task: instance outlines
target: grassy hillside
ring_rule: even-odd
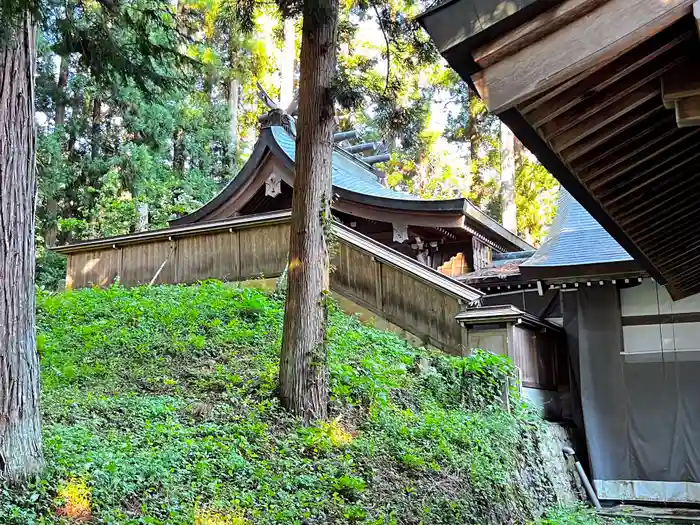
[[[508,362],[481,352],[468,359],[447,357],[412,348],[393,335],[371,329],[336,311],[331,315],[330,350],[333,420],[307,429],[279,408],[275,393],[283,307],[281,300],[252,290],[236,290],[211,281],[200,286],[93,290],[38,297],[38,340],[42,361],[44,434],[47,469],[43,478],[24,491],[0,491],[0,524],[68,523],[233,525],[247,523],[369,523],[380,524],[527,523],[537,500],[546,500],[549,491],[535,452],[536,422],[518,407],[510,414],[500,408],[500,385],[511,371]],[[534,489],[525,491],[520,480],[529,478]]]

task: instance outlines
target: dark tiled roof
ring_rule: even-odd
[[[563,187],[560,192],[557,214],[547,239],[531,258],[522,264],[523,268],[533,268],[589,265],[632,261],[633,259],[612,237]]]
[[[377,197],[405,200],[421,200],[417,196],[392,189],[382,185],[372,170],[371,166],[362,162],[359,158],[341,151],[337,148],[333,151],[332,166],[332,177],[334,186],[357,193]],[[275,140],[290,160],[295,161],[295,153],[296,147],[294,138],[287,133],[282,127],[272,126],[272,133]]]

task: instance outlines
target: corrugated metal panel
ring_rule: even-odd
[[[182,238],[178,240],[177,255],[177,272],[178,282],[190,283],[211,278],[221,279],[226,281],[239,279],[240,275],[239,244],[239,235],[238,231],[228,232]]]

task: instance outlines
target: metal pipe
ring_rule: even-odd
[[[598,498],[581,464],[577,459],[574,450],[570,447],[564,447],[562,450],[566,457],[572,456],[575,461],[575,466],[582,483],[587,494],[597,511],[601,511],[602,507]]]
[[[356,139],[360,136],[356,130],[349,130],[351,131],[339,132],[334,134],[333,139],[335,143],[341,142],[347,140]]]
[[[388,161],[391,157],[391,155],[387,153],[388,154],[384,154],[362,157],[360,158],[365,162],[369,164],[374,164]]]

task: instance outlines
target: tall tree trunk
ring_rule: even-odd
[[[304,3],[302,43],[300,58],[300,94],[294,194],[293,195],[287,294],[280,368],[280,394],[282,405],[307,422],[326,418],[328,397],[328,381],[326,340],[327,298],[329,282],[329,255],[328,246],[331,223],[331,162],[334,121],[334,103],[331,90],[336,66],[336,31],[338,15],[338,0],[308,0]]]
[[[100,150],[101,120],[101,98],[96,94],[93,100],[92,115],[91,140],[91,159],[94,160],[98,157]]]
[[[501,185],[502,207],[502,223],[505,228],[514,233],[517,233],[517,211],[515,197],[515,171],[514,136],[512,132],[505,124],[501,123],[500,126],[501,150]]]
[[[280,107],[285,110],[291,104],[294,97],[294,86],[295,54],[295,23],[294,19],[290,18],[284,20],[284,41],[280,63]]]
[[[229,166],[232,173],[235,168],[238,148],[238,115],[239,93],[239,79],[231,77],[228,88],[229,128]]]
[[[55,128],[59,129],[64,127],[65,123],[66,107],[66,90],[68,82],[69,66],[69,56],[61,56],[59,70],[59,74],[57,84],[57,90],[56,107],[54,120]],[[52,246],[56,244],[57,236],[57,224],[58,204],[55,193],[46,196],[46,215],[45,228],[43,233],[45,246]],[[61,139],[62,144],[64,139]]]
[[[185,161],[185,131],[181,128],[177,128],[173,133],[173,170],[182,175],[184,173]]]
[[[56,129],[65,125],[66,99],[66,90],[68,82],[69,68],[69,56],[62,56],[60,61],[58,81],[57,82],[57,93],[55,118],[54,120]]]
[[[36,49],[36,27],[32,16],[28,11],[16,25],[14,35],[0,45],[0,154],[0,479],[12,483],[19,483],[39,473],[43,466],[41,427],[39,404],[39,361],[36,347],[34,278],[35,260],[34,234],[36,181],[35,164],[36,132],[34,118],[34,76]]]
[[[138,217],[136,228],[136,232],[143,232],[148,230],[149,220],[149,208],[148,203],[142,202],[137,205]]]

